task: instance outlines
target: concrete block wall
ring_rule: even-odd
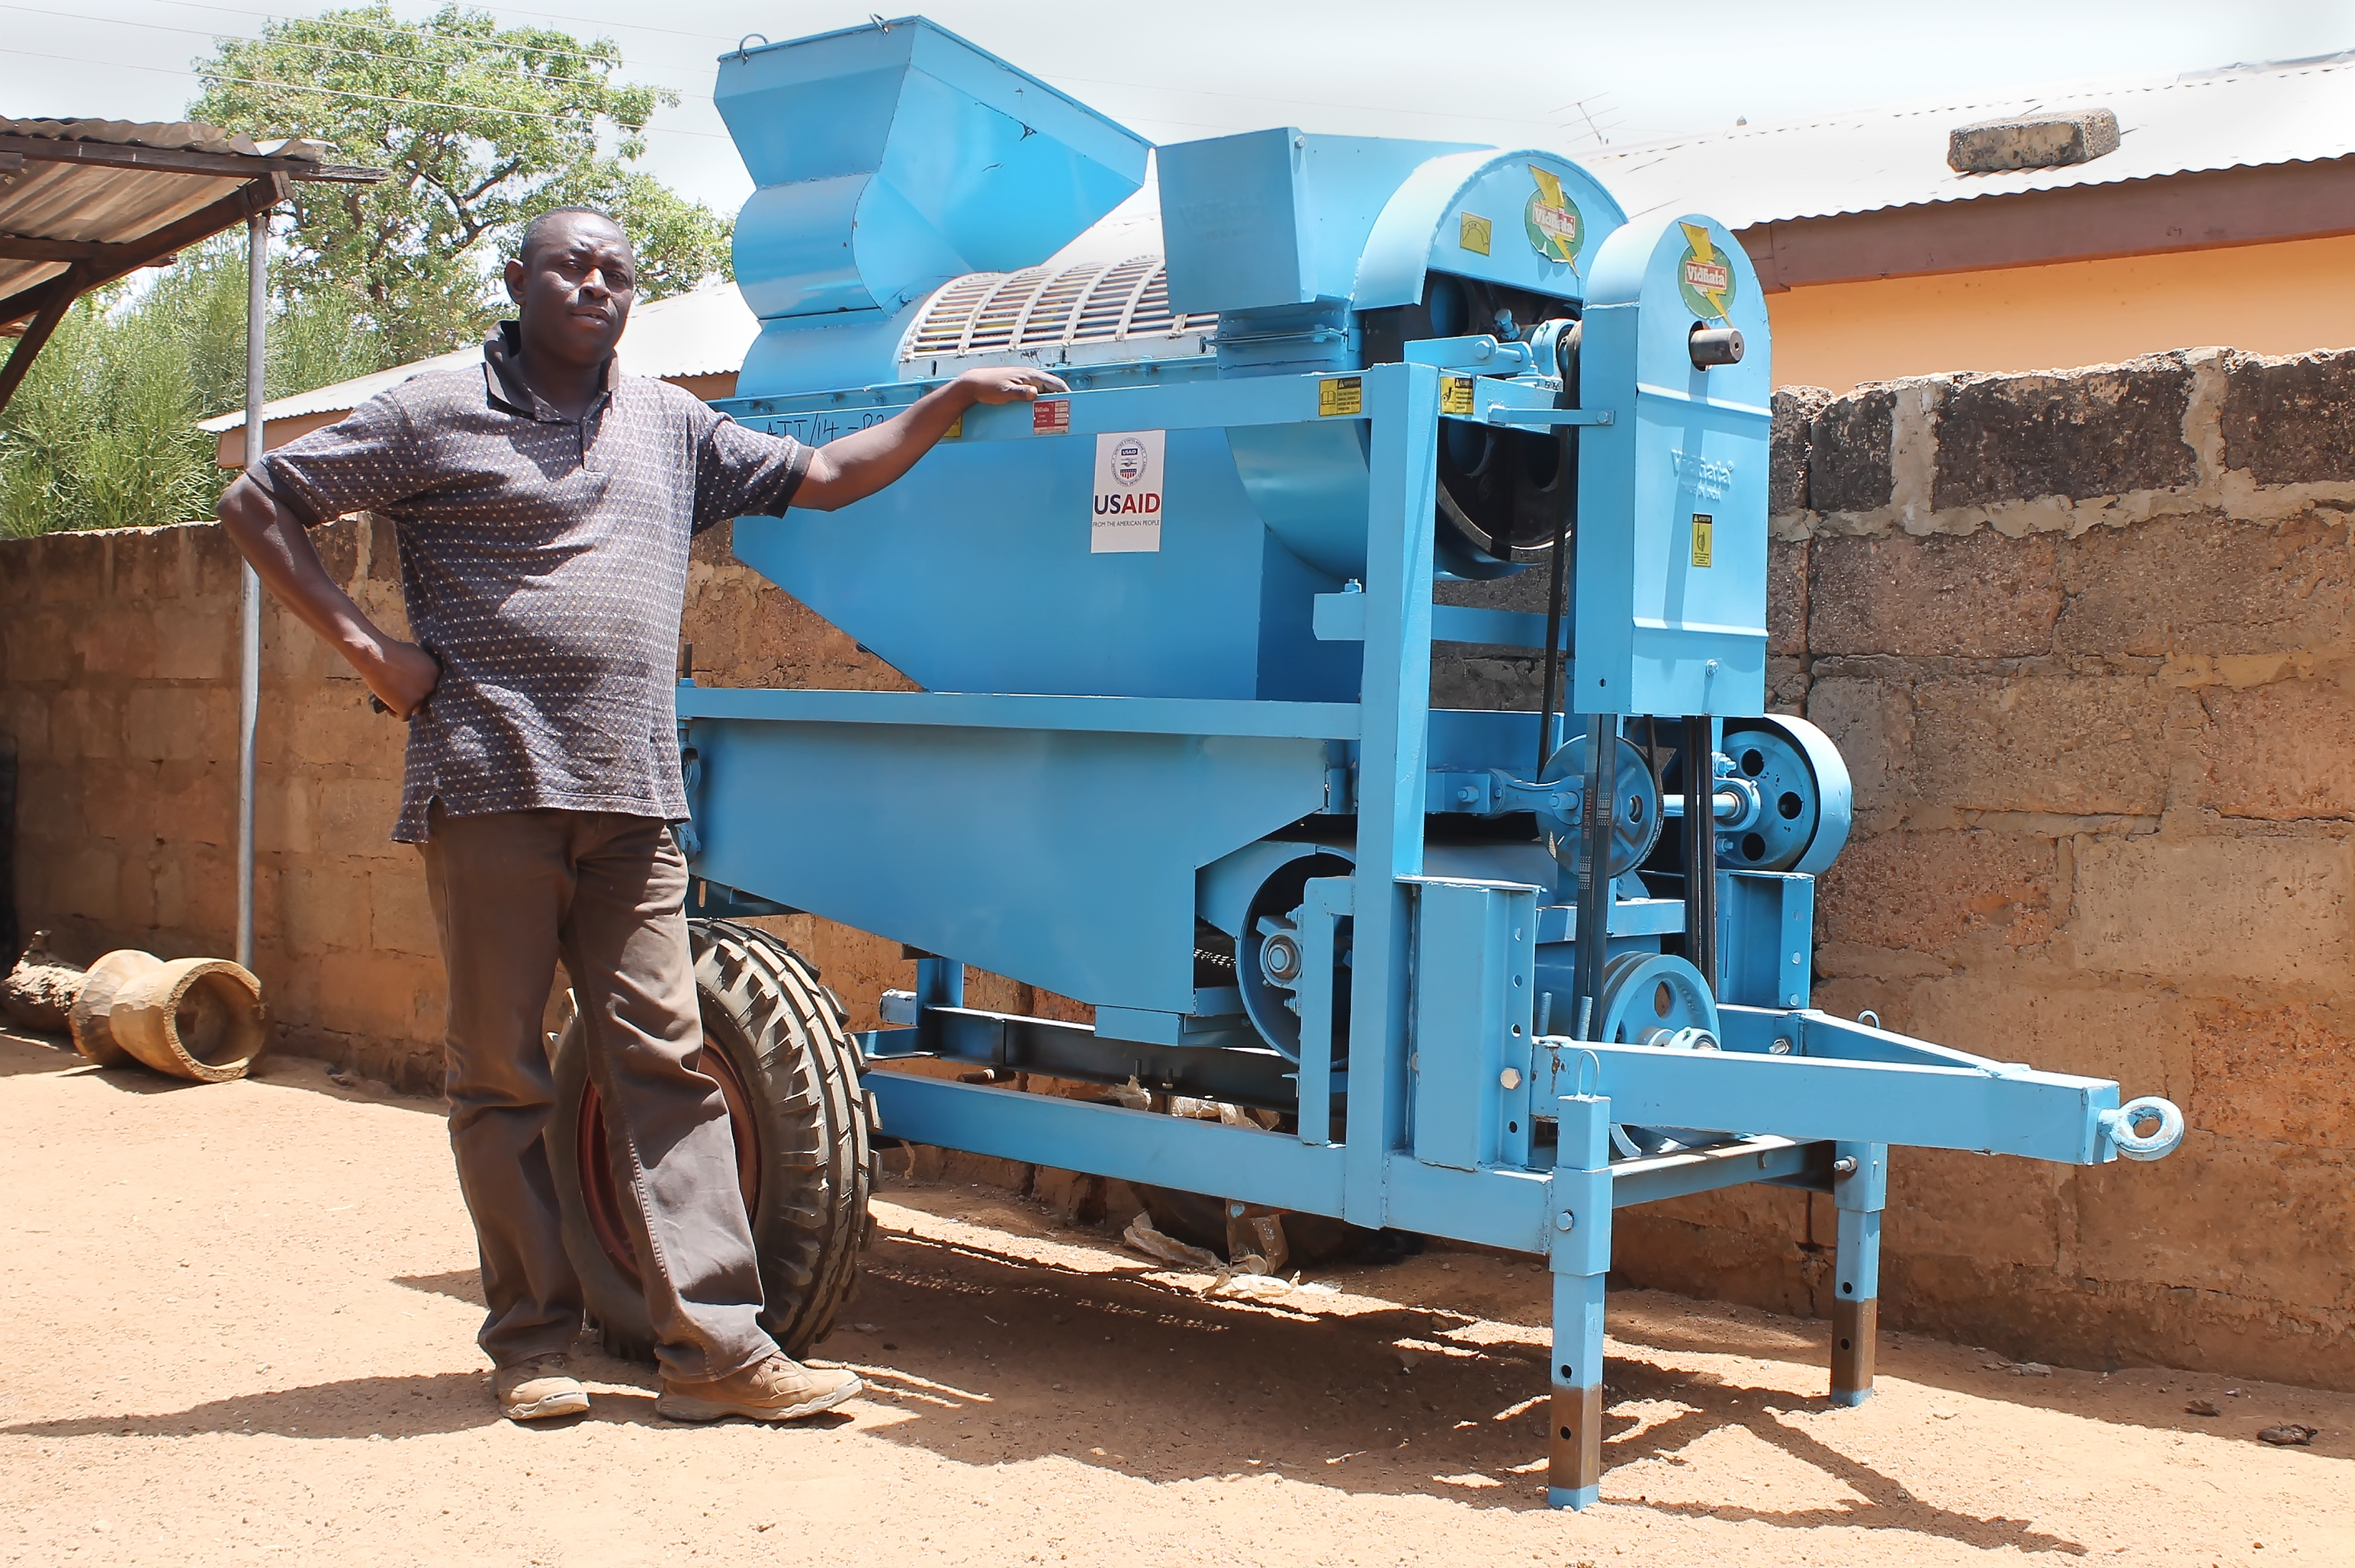
[[[85,962],[115,946],[142,947],[166,956],[232,954],[235,930],[237,555],[217,525],[0,540],[0,729],[17,751],[16,906],[24,930],[53,929],[60,950]],[[400,795],[403,728],[368,707],[367,689],[338,657],[276,603],[265,602],[257,789],[256,967],[280,1029],[280,1050],[323,1058],[408,1089],[439,1085],[443,976],[417,853],[389,839]],[[733,559],[725,527],[697,542],[684,628],[704,682],[868,688],[905,687],[904,678]],[[804,915],[768,922],[821,965],[864,1029],[881,989],[912,985],[913,966],[895,944]],[[380,624],[404,629],[390,524],[357,517],[320,528],[314,536],[330,572]],[[975,978],[975,1004],[1071,1014],[1073,1006],[992,976]]]
[[[1858,781],[1859,830],[1822,888],[1817,987],[1821,1004],[2005,1059],[2111,1076],[2185,1106],[2192,1132],[2169,1162],[2082,1170],[1926,1152],[1897,1156],[1886,1269],[1885,1317],[2049,1362],[2173,1364],[2355,1388],[2355,1061],[2354,784],[2339,779],[2355,737],[2355,354],[2268,359],[2211,350],[2051,376],[1935,378],[1828,394],[1777,393],[1770,678],[1776,706],[1810,715],[1838,739]],[[19,752],[17,901],[25,929],[53,927],[85,957],[126,944],[169,954],[227,952],[233,922],[235,558],[214,527],[0,542],[0,729]],[[441,978],[414,853],[386,839],[398,791],[400,731],[314,639],[273,607],[265,613],[259,958],[287,1044],[417,1088],[436,1080]],[[1766,1189],[1628,1211],[1616,1262],[1631,1279],[1799,1311],[1821,1309],[1833,1225],[1820,1200]],[[896,688],[900,677],[730,557],[724,529],[698,542],[686,620],[700,678],[717,684]],[[821,965],[864,1028],[881,988],[912,982],[896,944],[804,916],[774,923]],[[400,624],[389,528],[358,518],[321,530],[329,566],[374,613]],[[1464,706],[1534,706],[1535,668],[1503,650],[1444,649],[1433,698]],[[1074,1004],[982,976],[977,1005],[1085,1016]],[[1499,584],[1447,584],[1448,600],[1532,608],[1534,575]]]
[[[1857,784],[1856,835],[1819,887],[1817,1005],[1999,1059],[2105,1077],[2175,1100],[2190,1123],[2184,1148],[2163,1163],[2088,1169],[1913,1149],[1893,1156],[1883,1317],[2031,1359],[2092,1366],[2154,1362],[2355,1388],[2355,353],[2272,359],[2209,349],[2051,375],[1930,377],[1830,395],[1798,388],[1776,394],[1769,687],[1775,708],[1809,716],[1840,743]],[[1834,1220],[1827,1200],[1764,1188],[1623,1212],[1616,1265],[1634,1280],[1804,1312],[1823,1310]],[[1433,684],[1442,700],[1534,706],[1531,667],[1502,650],[1465,649],[1444,659]],[[1449,597],[1534,609],[1541,584],[1454,585]]]

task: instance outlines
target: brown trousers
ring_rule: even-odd
[[[452,817],[435,805],[421,851],[448,976],[446,1074],[451,1136],[462,1190],[476,1230],[488,1315],[478,1341],[498,1366],[570,1349],[583,1322],[583,1292],[566,1253],[545,1135],[555,1094],[541,1028],[549,979],[559,958],[572,981],[591,1072],[602,1100],[613,1170],[626,1181],[621,1207],[630,1221],[663,1372],[683,1381],[723,1378],[777,1349],[755,1321],[762,1305],[754,1246],[740,1194],[733,1141],[719,1086],[695,1068],[702,1041],[683,906],[687,867],[666,825],[653,817],[549,809]]]

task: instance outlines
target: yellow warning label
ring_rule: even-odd
[[[1489,219],[1466,212],[1459,213],[1459,243],[1462,250],[1486,256],[1491,253],[1492,224]]]
[[[1691,517],[1692,537],[1690,558],[1692,566],[1696,568],[1711,568],[1713,559],[1713,517],[1710,515],[1694,513]]]
[[[1446,415],[1471,416],[1475,407],[1475,379],[1468,377],[1446,376],[1442,379],[1441,412]]]
[[[960,438],[963,434],[963,417],[961,413],[944,433],[943,439],[953,440]]]
[[[1360,416],[1363,412],[1362,378],[1353,376],[1324,379],[1319,383],[1316,409],[1320,417],[1345,417]]]

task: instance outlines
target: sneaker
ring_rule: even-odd
[[[655,1403],[656,1413],[669,1419],[688,1422],[707,1422],[737,1415],[758,1421],[779,1422],[802,1418],[830,1409],[860,1392],[864,1384],[857,1375],[845,1370],[815,1370],[802,1366],[779,1352],[726,1378],[707,1381],[687,1382],[665,1379],[663,1392]]]
[[[493,1381],[495,1396],[504,1416],[517,1422],[542,1421],[586,1413],[590,1399],[583,1386],[570,1371],[568,1357],[559,1352],[533,1357],[515,1365],[496,1370]]]

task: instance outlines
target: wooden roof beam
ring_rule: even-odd
[[[287,176],[273,171],[219,199],[133,242],[108,248],[112,253],[102,260],[77,261],[66,272],[0,302],[0,324],[34,317],[0,375],[0,409],[29,367],[32,357],[56,324],[34,336],[40,322],[54,310],[58,317],[80,294],[165,258],[213,235],[243,223],[251,214],[268,210],[287,197]]]

